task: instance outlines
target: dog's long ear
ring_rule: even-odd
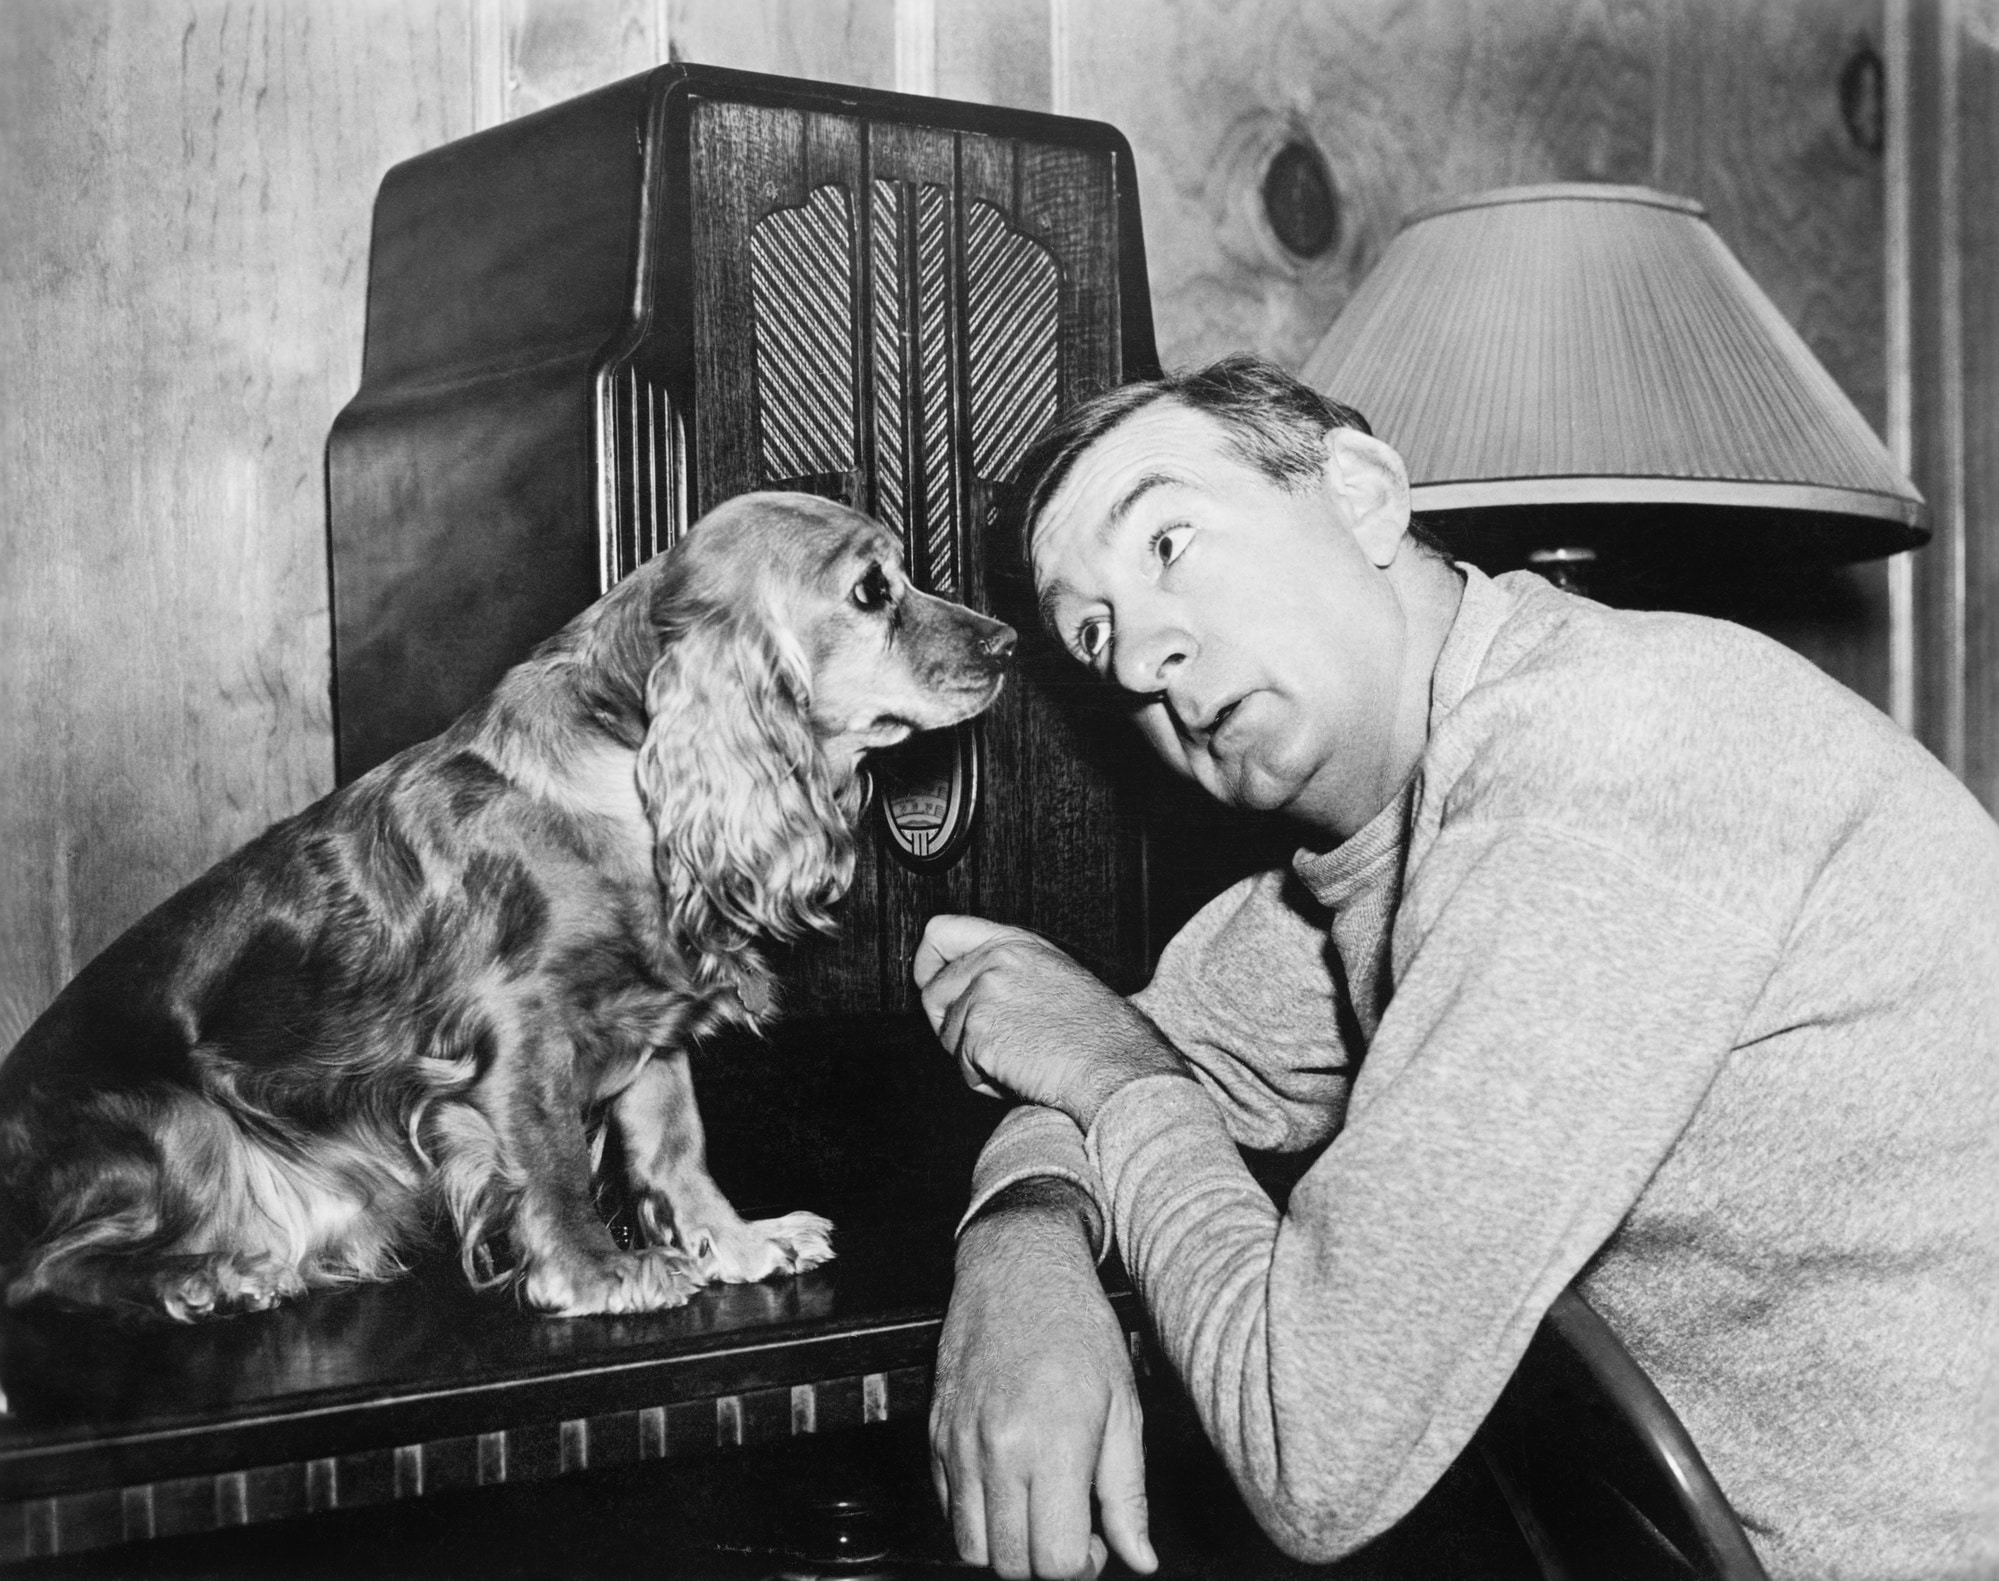
[[[797,641],[764,612],[669,604],[661,622],[666,643],[647,680],[648,728],[639,755],[638,784],[655,832],[655,864],[678,945],[705,978],[721,972],[725,958],[759,932],[788,939],[807,929],[832,930],[831,907],[851,884],[861,787],[851,775],[838,784],[810,723],[810,668]]]

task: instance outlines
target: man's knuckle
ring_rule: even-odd
[[[977,1449],[986,1459],[998,1461],[1010,1460],[1024,1435],[1017,1424],[1009,1419],[996,1420],[988,1419],[980,1423],[974,1441]]]
[[[986,1464],[1003,1469],[1010,1474],[1018,1476],[1038,1464],[1048,1462],[1054,1445],[1062,1444],[1065,1437],[1063,1424],[1046,1420],[1011,1418],[1004,1422],[990,1426],[979,1435],[978,1448]]]
[[[1051,1534],[1042,1556],[1042,1574],[1053,1577],[1073,1577],[1086,1573],[1089,1557],[1087,1533],[1072,1522],[1065,1522],[1061,1529]]]

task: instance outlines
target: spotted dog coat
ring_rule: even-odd
[[[573,621],[450,728],[269,830],[158,907],[85,967],[0,1065],[0,1243],[9,1300],[154,1310],[182,1319],[269,1305],[313,1286],[390,1277],[431,1227],[448,1223],[473,1281],[514,1278],[529,1305],[559,1315],[672,1307],[711,1279],[754,1280],[830,1258],[829,1224],[812,1213],[746,1224],[709,1178],[686,1050],[705,1031],[768,1018],[775,990],[757,942],[832,926],[828,910],[850,883],[865,752],[976,715],[996,697],[1014,638],[1011,628],[911,587],[890,534],[864,516],[807,495],[757,494],[731,500]],[[592,1205],[592,1162],[615,1126],[642,1244],[621,1250]]]

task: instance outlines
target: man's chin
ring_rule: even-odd
[[[1286,780],[1251,766],[1237,766],[1208,784],[1209,793],[1224,804],[1240,811],[1256,813],[1283,813],[1295,798],[1299,787]]]

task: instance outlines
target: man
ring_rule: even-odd
[[[1093,1268],[1107,1221],[1165,1350],[1254,1513],[1283,1548],[1319,1560],[1350,1551],[1402,1517],[1468,1443],[1556,1293],[1575,1280],[1680,1412],[1774,1575],[1999,1575],[1999,828],[1937,763],[1875,711],[1772,642],[1718,621],[1608,610],[1519,573],[1492,580],[1412,538],[1403,465],[1357,418],[1267,365],[1236,358],[1195,374],[1118,390],[1066,416],[1022,466],[1028,552],[1046,626],[1074,657],[1119,691],[1159,756],[1223,802],[1290,818],[1303,843],[1291,869],[1243,882],[1206,907],[1168,947],[1149,988],[1127,1003],[1035,936],[970,917],[934,918],[914,961],[927,1014],[972,1084],[1023,1099],[981,1158],[940,1355],[933,1458],[962,1552],[1008,1576],[1093,1575],[1110,1549],[1151,1570],[1133,1382]],[[1330,1140],[1279,1212],[1247,1174],[1236,1144],[1301,1149]]]

